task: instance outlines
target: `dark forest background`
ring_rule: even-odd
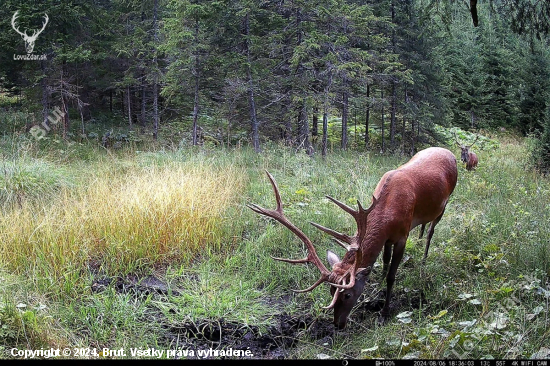
[[[271,140],[324,156],[329,148],[352,148],[413,154],[419,147],[438,143],[444,126],[473,131],[488,130],[512,131],[533,138],[533,163],[544,171],[550,165],[550,55],[547,36],[550,7],[546,2],[528,0],[456,1],[452,0],[312,1],[195,1],[173,0],[19,1],[6,0],[0,10],[0,102],[4,113],[3,133],[30,132],[37,125],[66,139],[96,140],[105,145],[154,140],[170,141],[181,146],[204,144],[231,146],[250,144],[257,152]],[[46,13],[50,22],[36,40],[33,55],[47,55],[45,60],[25,61],[13,58],[26,53],[22,37],[11,28],[14,12],[18,11],[17,28],[28,33],[40,29]],[[60,121],[47,121],[55,107],[67,113]]]

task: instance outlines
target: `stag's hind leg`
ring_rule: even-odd
[[[442,217],[445,211],[445,207],[442,212],[435,220],[431,222],[428,232],[426,245],[425,250],[425,252],[422,260],[422,264],[425,264],[430,244],[434,231],[436,225],[438,224]]]
[[[394,284],[397,270],[403,256],[407,238],[406,237],[393,245],[393,251],[391,259],[391,264],[387,275],[386,282],[387,287],[385,303],[378,321],[379,324],[383,324],[389,316],[390,308],[390,302],[392,289]],[[386,254],[386,246],[385,248],[384,254]]]
[[[392,255],[392,244],[393,243],[389,242],[384,245],[383,258],[383,259],[382,281],[386,276],[389,268],[390,262]]]
[[[422,224],[420,230],[419,238],[420,240],[423,236],[425,229],[426,224]]]

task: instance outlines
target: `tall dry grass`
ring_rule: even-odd
[[[235,204],[243,187],[243,174],[230,167],[221,169],[202,165],[179,163],[173,163],[161,166],[131,167],[122,174],[116,172],[91,176],[87,183],[72,189],[65,189],[54,199],[25,204],[20,208],[5,212],[0,218],[0,262],[15,272],[39,274],[56,277],[88,267],[95,271],[122,273],[141,270],[172,261],[186,262],[202,253],[218,249],[231,227],[227,220],[226,212]]]

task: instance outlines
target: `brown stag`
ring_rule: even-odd
[[[476,142],[480,135],[476,135],[474,142],[470,145],[466,145],[459,142],[456,135],[454,131],[453,132],[455,141],[461,150],[461,161],[466,163],[466,170],[470,171],[476,168],[478,164],[478,158],[476,154],[469,150]]]
[[[387,287],[385,303],[380,315],[379,322],[383,323],[389,315],[389,307],[392,288],[394,284],[397,269],[402,258],[409,232],[418,225],[422,225],[422,232],[426,223],[431,222],[424,254],[425,260],[435,227],[442,217],[450,196],[454,189],[457,181],[457,165],[455,157],[448,149],[432,147],[417,153],[410,161],[396,169],[385,173],[374,191],[371,207],[364,209],[359,202],[357,210],[329,196],[326,197],[351,215],[356,220],[357,230],[354,236],[343,234],[314,223],[312,225],[330,235],[348,251],[341,260],[334,252],[328,251],[328,260],[332,270],[327,269],[317,254],[311,240],[284,215],[282,202],[275,179],[266,171],[272,185],[276,201],[276,209],[266,209],[254,204],[247,205],[255,212],[273,218],[282,224],[298,237],[306,246],[308,253],[306,258],[296,260],[271,257],[276,260],[292,263],[314,263],[321,272],[321,276],[310,288],[294,292],[308,292],[326,281],[331,287],[332,301],[325,309],[334,308],[334,325],[341,330],[346,326],[348,317],[364,288],[365,283],[379,254],[383,248],[383,276],[387,274],[386,283]]]

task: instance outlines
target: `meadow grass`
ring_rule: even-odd
[[[359,200],[366,207],[381,175],[408,160],[406,156],[389,156],[351,151],[334,151],[324,159],[318,156],[312,158],[282,146],[266,145],[260,155],[249,149],[221,150],[204,149],[141,151],[130,149],[115,153],[78,146],[44,151],[30,147],[27,155],[10,160],[23,171],[29,171],[41,182],[52,176],[65,177],[39,187],[39,195],[23,194],[21,202],[3,210],[0,225],[0,277],[7,286],[0,287],[0,321],[7,326],[0,333],[5,345],[61,345],[116,348],[166,346],[167,332],[191,322],[229,320],[265,331],[279,313],[306,314],[329,323],[333,313],[321,308],[330,302],[330,293],[324,285],[306,294],[294,294],[290,290],[309,287],[319,276],[317,267],[276,262],[270,257],[303,258],[306,252],[302,243],[285,227],[246,208],[246,202],[274,209],[275,199],[264,170],[268,170],[278,181],[286,216],[311,238],[323,260],[327,249],[344,254],[329,237],[309,224],[309,220],[351,235],[356,230],[354,219],[325,198],[327,194],[352,206]],[[376,323],[377,313],[361,312],[361,304],[352,312],[347,329],[321,341],[311,338],[306,331],[298,334],[294,347],[286,350],[289,358],[316,358],[321,354],[334,358],[438,358],[529,357],[548,344],[548,278],[550,273],[549,182],[527,167],[526,148],[521,140],[501,136],[478,154],[480,161],[477,171],[469,172],[459,165],[459,180],[442,220],[437,226],[425,267],[420,264],[426,239],[418,239],[418,230],[411,232],[395,284],[391,320],[382,327]],[[117,291],[113,283],[101,292],[90,292],[90,286],[100,277],[115,278],[142,277],[151,274],[163,280],[169,290],[167,294],[135,296]],[[365,302],[373,299],[385,286],[378,262],[365,290]],[[50,167],[45,170],[29,169],[34,163]],[[22,191],[36,189],[29,183]]]
[[[175,258],[182,262],[188,262],[198,255],[210,255],[212,251],[218,250],[221,242],[230,232],[224,223],[226,212],[236,201],[243,185],[242,173],[231,167],[218,170],[211,166],[181,162],[161,165],[135,166],[111,170],[101,169],[97,172],[84,174],[77,187],[63,187],[55,194],[45,195],[40,185],[55,186],[46,170],[35,170],[14,188],[6,187],[7,195],[16,194],[24,196],[18,208],[5,210],[0,222],[0,260],[7,269],[15,272],[52,277],[56,283],[70,272],[86,269],[121,275],[168,263]],[[31,169],[23,162],[16,162],[25,172]],[[30,167],[40,166],[35,162],[31,162]]]
[[[397,358],[528,358],[540,351],[550,340],[548,310],[549,292],[546,283],[549,275],[550,241],[547,224],[550,214],[548,196],[549,182],[527,167],[525,146],[514,139],[503,139],[499,148],[480,152],[480,166],[475,172],[469,172],[459,166],[459,180],[442,221],[437,225],[426,265],[420,266],[425,240],[417,239],[418,232],[413,230],[408,241],[405,256],[408,260],[399,267],[393,299],[398,305],[389,324],[380,327],[375,322],[377,314],[372,314],[372,319],[356,321],[352,312],[350,329],[338,335],[330,347],[323,347],[313,341],[305,342],[295,358],[315,358],[319,354],[327,354],[332,357]],[[384,288],[383,280],[375,276],[370,279],[375,288]],[[325,302],[329,301],[329,294],[321,294]],[[396,317],[411,312],[405,316]]]

